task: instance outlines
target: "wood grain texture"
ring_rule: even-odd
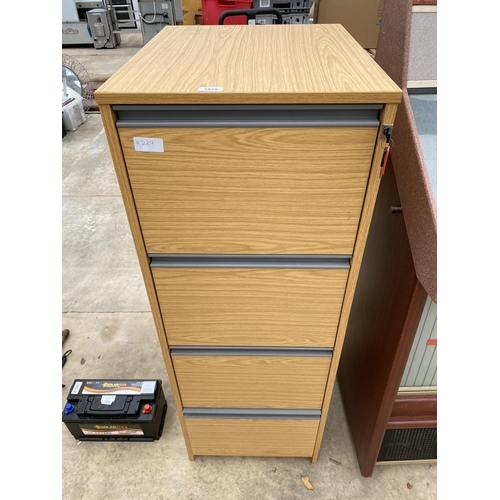
[[[195,455],[218,455],[235,456],[308,457],[312,455],[318,424],[318,420],[288,420],[206,419],[187,418],[186,423]]]
[[[381,113],[382,123],[392,123],[401,90],[341,25],[281,26],[179,26],[164,30],[96,91],[95,98],[106,116],[105,126],[149,297],[190,458],[197,454],[287,456],[308,456],[317,461],[351,305],[379,180],[379,168],[382,152],[375,129],[163,129],[140,129],[136,136],[164,138],[165,154],[135,152],[132,145],[133,130],[115,130],[116,118],[109,104],[284,104],[381,103],[386,105]],[[160,307],[147,253],[272,254],[353,254],[337,329],[333,357],[229,356],[170,356],[163,315],[176,313]],[[183,419],[182,407],[314,408],[323,410],[320,421],[245,421],[233,419]],[[285,292],[296,304],[300,288],[307,284],[303,307],[312,311],[311,331],[314,336],[337,314],[334,309],[322,317],[317,311],[328,292],[313,305],[313,287],[295,277],[297,290]],[[291,290],[291,273],[270,294],[280,315],[271,315],[271,306],[260,305],[269,332],[286,318],[286,305],[279,297],[281,291]],[[181,307],[188,308],[188,295],[196,288],[193,280],[182,283],[180,278],[165,304],[177,300]],[[242,321],[235,312],[227,312],[227,336],[239,321],[249,329],[250,320]],[[258,305],[258,290],[270,277],[247,286]],[[222,92],[198,92],[200,86],[222,86]],[[218,290],[224,290],[223,280],[212,284]],[[205,299],[199,295],[201,319]],[[228,305],[217,305],[218,311],[228,311]]]
[[[432,393],[423,394],[402,393],[398,394],[395,399],[391,414],[387,423],[387,429],[416,428],[428,428],[437,427],[437,392]]]
[[[184,406],[189,407],[234,408],[276,408],[321,409],[331,357],[239,356],[200,356],[174,355],[172,359]]]
[[[380,183],[381,161],[384,148],[384,144],[380,139],[382,135],[382,124],[393,124],[398,106],[389,104],[383,107],[380,118],[380,128],[377,142],[375,146],[369,179],[360,222],[351,264],[344,300],[338,327],[336,340],[323,403],[322,412],[314,454],[312,460],[313,464],[317,461],[332,395],[341,354],[351,311],[352,303],[356,287],[364,251],[373,214],[375,204]]]
[[[390,158],[381,183],[361,267],[339,368],[338,379],[350,430],[362,475],[368,477],[372,475],[385,433],[394,402],[427,296],[417,280],[403,214],[390,214],[390,206],[399,206],[400,201],[392,162]]]
[[[165,362],[167,371],[185,442],[189,459],[194,461],[194,456],[192,452],[188,434],[184,422],[184,417],[182,411],[182,402],[173,367],[157,297],[149,264],[150,260],[147,255],[139,221],[128,177],[119,137],[115,125],[117,118],[115,113],[110,106],[102,105],[100,111],[113,162],[117,178],[129,223],[148,297],[150,303],[160,345]]]
[[[377,467],[379,465],[414,465],[433,464],[437,463],[437,459],[430,459],[426,460],[416,460],[386,461],[382,462],[382,461],[376,463]]]
[[[274,346],[333,347],[348,273],[346,269],[165,269],[153,268],[153,275],[167,335],[169,345]]]
[[[172,26],[158,34],[94,93],[97,104],[229,103],[373,103],[400,102],[401,91],[367,53],[341,25],[311,25],[277,25],[253,26]],[[224,88],[222,92],[197,92],[201,86],[216,86]]]
[[[138,213],[148,253],[352,254],[377,133],[377,128],[336,128],[217,128],[181,129],[123,129],[119,130]],[[159,138],[164,141],[165,153],[135,152],[133,136]]]

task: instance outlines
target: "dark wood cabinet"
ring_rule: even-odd
[[[384,461],[388,440],[406,439],[402,446],[414,447],[417,459],[433,455],[433,450],[425,450],[422,455],[418,442],[425,429],[437,429],[436,393],[432,391],[422,391],[400,392],[400,385],[428,296],[417,278],[392,162],[390,159],[381,182],[356,289],[338,373],[338,381],[361,472],[364,477],[371,476],[377,462]],[[391,429],[422,429],[400,436],[391,434]]]

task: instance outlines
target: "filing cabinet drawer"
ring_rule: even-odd
[[[176,349],[171,349],[173,364],[184,407],[239,408],[306,408],[321,409],[332,355],[295,355],[286,352],[282,355],[277,351],[272,351],[267,355],[246,355],[248,350],[241,350],[244,354],[226,355],[212,351],[207,355],[180,355]]]
[[[169,345],[205,345],[333,347],[349,269],[300,269],[194,268],[152,268],[153,276]]]
[[[148,253],[199,254],[352,254],[366,188],[377,130],[373,127],[256,128],[120,128],[119,133],[135,203]],[[154,138],[162,141],[164,152],[135,151],[134,137]]]
[[[296,457],[312,457],[318,428],[319,420],[273,420],[186,418],[185,420],[193,453],[197,455],[255,456]]]

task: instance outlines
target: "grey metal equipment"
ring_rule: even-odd
[[[253,0],[253,8],[256,9],[273,8],[279,10],[282,15],[282,24],[308,24],[312,23],[312,19],[310,15],[311,0]],[[273,24],[273,16],[269,15],[258,15],[256,18],[255,24]]]
[[[183,25],[183,16],[181,0],[164,0],[160,1],[144,0],[138,0],[138,6],[141,23],[141,28],[143,39],[143,44],[146,44],[166,26],[179,25]]]
[[[292,12],[290,13],[282,13],[282,19],[281,24],[311,24],[311,19],[308,13],[300,12]],[[247,23],[250,24],[257,24],[261,25],[266,24],[273,24],[276,22],[274,20],[275,16],[267,14],[260,14],[256,16],[254,23]]]
[[[141,32],[144,44],[148,43],[164,26],[183,25],[183,13],[181,0],[144,1],[140,0],[103,0],[82,2],[75,0],[62,0],[62,45],[94,45],[96,49],[107,48],[114,48],[121,43],[120,33]],[[101,12],[95,12],[100,8]]]
[[[119,34],[114,32],[110,12],[106,9],[93,9],[87,12],[87,19],[92,38],[96,49],[109,48],[114,48],[121,43],[121,38]]]
[[[88,26],[87,17],[87,12],[93,9],[100,8],[104,8],[104,4],[102,0],[94,1],[88,1],[82,2],[74,0],[62,0],[62,46],[77,45],[91,45],[94,43]]]
[[[138,24],[133,5],[132,0],[105,0],[108,10],[110,10],[113,25],[115,31],[138,31]]]

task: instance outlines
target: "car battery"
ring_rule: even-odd
[[[76,379],[73,383],[67,397],[67,402],[63,411],[62,420],[75,439],[82,441],[153,441],[159,439],[162,433],[167,410],[167,403],[163,392],[161,380]]]

